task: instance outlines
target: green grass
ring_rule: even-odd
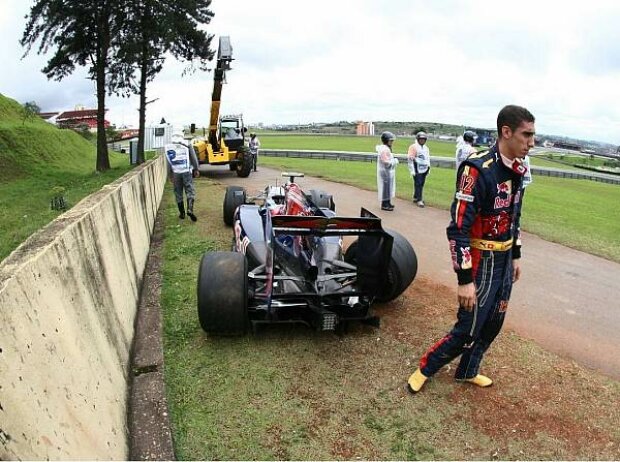
[[[281,135],[259,134],[263,149],[284,149],[305,150],[346,151],[375,153],[375,147],[379,141],[378,137],[317,135]],[[597,159],[590,159],[584,156],[562,156],[558,154],[547,153],[531,156],[531,163],[535,166],[577,171],[584,171],[572,164],[581,164],[593,166],[598,166],[606,164],[619,164],[615,161]],[[452,142],[429,140],[427,144],[433,156],[453,158],[455,154],[455,144]],[[414,140],[410,137],[397,137],[394,146],[394,154],[406,154],[409,146]],[[556,160],[549,160],[549,156]]]
[[[126,155],[110,151],[111,169],[103,173],[96,172],[96,150],[93,144],[71,130],[61,130],[37,117],[23,121],[21,117],[21,106],[16,102],[0,94],[0,261],[4,258],[29,236],[58,216],[62,212],[51,210],[50,204],[52,187],[61,187],[65,189],[65,198],[70,208],[83,198],[118,178],[131,169]]]
[[[527,190],[523,207],[522,228],[547,240],[565,245],[618,262],[620,262],[620,186],[582,180],[571,180],[538,176]],[[289,158],[277,158],[261,156],[260,164],[284,170],[291,169],[301,171],[309,175],[343,183],[370,190],[376,190],[376,164],[371,163]],[[425,200],[428,205],[448,210],[453,197],[455,185],[455,171],[451,169],[433,167],[425,185]],[[399,166],[397,170],[397,196],[408,200],[412,195],[412,180],[405,166]]]
[[[440,445],[440,435],[462,406],[432,406],[433,394],[421,399],[425,403],[420,410],[413,401],[403,408],[402,386],[394,380],[392,368],[402,368],[402,359],[412,353],[387,336],[383,345],[377,346],[377,331],[367,327],[354,327],[348,336],[341,338],[329,333],[318,333],[301,326],[280,326],[262,329],[258,335],[239,338],[219,338],[205,336],[197,322],[195,286],[199,262],[204,251],[229,249],[231,231],[221,221],[221,201],[212,199],[223,195],[223,188],[206,180],[199,180],[196,210],[199,220],[197,224],[179,220],[169,184],[164,194],[165,241],[162,295],[166,389],[171,414],[176,455],[179,460],[276,460],[391,459],[459,459],[459,452],[450,445]],[[390,361],[376,364],[365,370],[365,363],[354,358],[370,358],[390,351],[394,356]],[[458,442],[474,431],[465,422],[453,429]]]
[[[581,169],[572,165],[550,160],[544,155],[538,155],[534,156],[530,156],[530,162],[532,166],[539,167],[550,168],[583,172],[583,169]]]
[[[260,135],[261,147],[264,149],[281,149],[314,150],[343,151],[363,152],[376,153],[375,145],[380,144],[379,137],[345,136],[329,136],[331,135],[320,136],[287,135]],[[454,157],[455,153],[455,145],[452,143],[430,140],[427,143],[432,154],[441,157]],[[393,147],[394,154],[406,154],[409,147],[414,141],[412,137],[397,137]]]
[[[593,168],[598,168],[602,167],[613,168],[620,168],[620,161],[613,159],[605,159],[596,157],[590,158],[589,156],[581,155],[562,154],[557,152],[543,152],[531,157],[532,165],[544,167],[550,167],[558,169],[563,169],[583,172],[585,170],[578,166]]]
[[[229,249],[232,229],[224,227],[221,208],[224,188],[203,177],[196,181],[198,223],[179,220],[170,185],[166,186],[162,207],[165,222],[162,291],[166,393],[170,412],[176,456],[180,460],[396,460],[564,459],[617,458],[619,410],[608,403],[617,401],[619,384],[577,368],[514,335],[504,335],[496,341],[484,367],[492,371],[499,384],[489,390],[476,390],[453,383],[453,370],[444,370],[429,382],[424,392],[412,398],[403,387],[424,349],[445,332],[453,321],[453,291],[428,281],[416,280],[411,289],[393,303],[376,307],[382,319],[381,330],[354,324],[343,337],[314,331],[302,326],[279,325],[260,329],[256,335],[218,338],[206,335],[200,328],[196,310],[196,284],[199,262],[204,251]],[[585,427],[597,429],[597,439],[589,438]],[[577,380],[581,387],[569,386]]]

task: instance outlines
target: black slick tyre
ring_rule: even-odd
[[[387,230],[385,231],[393,237],[392,255],[388,271],[388,283],[385,289],[376,299],[381,302],[387,302],[393,300],[405,291],[413,281],[417,273],[418,266],[417,257],[413,248],[407,239],[399,233],[393,230]]]
[[[238,186],[228,186],[226,189],[223,204],[223,219],[225,224],[229,226],[233,226],[234,213],[238,206],[244,204],[246,201],[246,193],[245,188]]]
[[[247,332],[248,320],[247,261],[244,254],[233,252],[207,252],[202,257],[199,270],[197,288],[198,316],[201,327],[207,334],[226,336],[242,335]]]
[[[407,239],[398,232],[390,230],[385,231],[393,237],[392,252],[387,274],[386,283],[382,290],[377,294],[376,299],[379,302],[388,302],[396,298],[405,291],[414,279],[417,273],[418,266],[417,257],[413,248]],[[346,261],[352,264],[356,264],[358,242],[354,241],[347,249],[344,257]]]

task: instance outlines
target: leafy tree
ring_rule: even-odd
[[[137,163],[144,163],[144,142],[147,99],[146,93],[147,83],[152,81],[162,69],[167,53],[178,59],[189,62],[183,73],[199,70],[207,70],[207,64],[213,57],[214,53],[211,49],[212,36],[199,28],[209,23],[213,15],[209,8],[212,0],[127,0],[127,11],[129,20],[123,32],[122,46],[119,51],[118,70],[115,75],[118,80],[117,85],[139,94],[139,129]],[[137,70],[139,75],[137,85],[132,78],[133,70]]]
[[[26,102],[23,106],[22,125],[24,125],[25,121],[34,118],[39,112],[40,114],[40,107],[33,101],[29,102]]]
[[[111,52],[117,47],[120,34],[127,16],[123,8],[125,0],[36,0],[26,18],[27,22],[20,44],[26,48],[24,57],[28,54],[34,45],[38,42],[37,54],[46,54],[51,48],[55,48],[54,54],[42,70],[49,79],[61,80],[72,73],[75,69],[76,64],[80,66],[88,66],[89,77],[96,82],[97,108],[97,155],[96,170],[103,171],[110,169],[104,122],[105,114],[105,100],[106,92],[115,92],[114,84],[108,86],[107,73]]]
[[[106,128],[106,137],[108,142],[110,142],[118,140],[121,133],[117,130],[115,125],[110,125],[110,126]]]
[[[80,124],[70,127],[70,128],[75,131],[80,135],[87,140],[91,141],[93,137],[93,133],[92,133],[88,124]]]

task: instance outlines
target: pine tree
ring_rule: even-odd
[[[148,82],[152,81],[161,70],[168,53],[177,59],[188,62],[184,72],[191,72],[197,69],[207,70],[208,62],[215,56],[210,46],[213,36],[198,28],[210,23],[213,14],[209,8],[212,0],[127,0],[128,21],[124,30],[117,65],[121,70],[114,74],[122,81],[122,85],[139,95],[139,116],[138,163],[144,162],[144,139],[147,99],[146,92]],[[139,75],[137,84],[132,83],[131,75],[135,69]]]
[[[124,29],[126,19],[125,0],[93,0],[88,2],[81,0],[36,0],[30,11],[20,44],[26,48],[25,57],[38,41],[37,54],[45,54],[55,47],[54,54],[42,70],[49,79],[61,80],[74,72],[76,66],[88,66],[89,78],[96,82],[97,109],[97,155],[96,168],[98,172],[110,169],[104,122],[105,118],[105,95],[116,91],[114,85],[109,85],[107,72],[111,59],[111,52],[118,47],[119,32]]]

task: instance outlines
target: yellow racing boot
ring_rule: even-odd
[[[419,368],[408,378],[408,388],[411,393],[416,393],[421,390],[423,386],[428,378],[423,374]]]
[[[482,388],[492,386],[493,382],[490,378],[480,374],[479,374],[474,377],[467,379],[461,380],[461,381],[474,384],[475,385]]]

